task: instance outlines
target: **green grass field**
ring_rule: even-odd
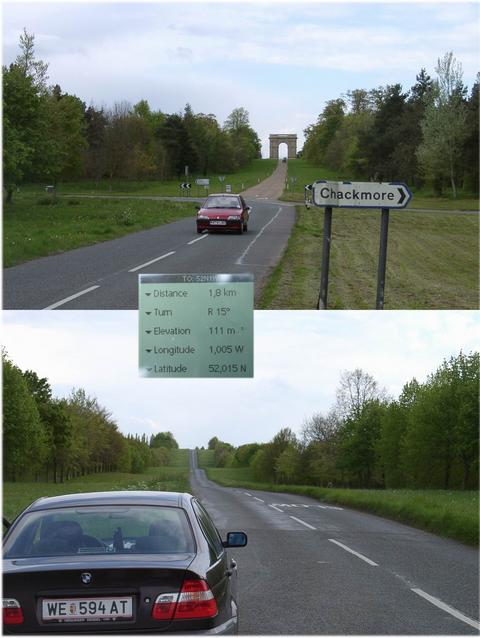
[[[478,307],[479,287],[478,271],[479,263],[479,218],[471,213],[428,213],[391,210],[390,215],[385,292],[385,309],[473,309]],[[357,211],[350,209],[334,209],[332,217],[332,230],[328,298],[328,309],[375,309],[380,226],[380,211]],[[320,287],[324,209],[298,206],[296,222],[286,250],[264,289],[259,308],[266,309],[316,309]]]
[[[197,451],[198,467],[203,469],[208,468],[215,468],[214,450],[204,449],[198,449]]]
[[[151,182],[115,181],[111,183],[106,180],[97,184],[86,181],[61,184],[58,188],[56,200],[45,193],[43,185],[25,185],[15,194],[12,203],[4,205],[3,247],[4,267],[10,267],[37,258],[117,238],[135,232],[190,217],[194,232],[195,202],[182,202],[115,198],[115,196],[172,196],[187,195],[179,190],[180,181],[170,182]],[[277,165],[277,160],[254,160],[250,166],[236,173],[226,176],[224,184],[231,184],[233,193],[252,186],[270,175]],[[212,175],[210,192],[222,191],[220,180]],[[193,187],[191,197],[207,195],[204,189]],[[103,196],[96,198],[81,198],[74,195]]]
[[[335,181],[339,180],[356,181],[351,175],[343,175],[334,171],[313,165],[304,159],[288,160],[288,184],[281,199],[288,201],[304,202],[304,186],[320,179]],[[407,208],[458,210],[479,210],[479,198],[470,193],[459,193],[460,196],[455,200],[447,190],[444,197],[434,197],[430,189],[418,190],[411,188],[413,196]],[[291,178],[296,178],[296,182],[292,182]]]
[[[314,498],[322,502],[342,505],[376,514],[446,537],[473,545],[479,545],[479,500],[477,491],[409,490],[379,490],[323,488],[310,486],[277,485],[257,482],[253,480],[250,468],[207,468],[206,473],[211,480],[228,487],[242,487],[250,489],[297,494]]]
[[[58,198],[58,205],[39,205],[40,197],[32,194],[23,194],[15,199],[12,205],[4,207],[4,222],[3,245],[4,267],[12,266],[33,259],[112,239],[188,217],[192,218],[192,232],[194,231],[195,209],[193,203],[181,202],[141,200]]]
[[[39,497],[74,493],[117,490],[122,489],[141,489],[167,491],[190,491],[189,485],[188,450],[176,450],[173,455],[170,466],[164,467],[149,467],[145,473],[137,474],[116,472],[90,475],[78,478],[59,484],[40,482],[3,482],[3,516],[11,520],[28,505]]]

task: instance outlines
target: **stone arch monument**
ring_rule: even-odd
[[[288,159],[295,159],[297,151],[297,134],[272,134],[269,136],[270,146],[270,159],[279,159],[279,145],[282,143],[286,143],[288,148]]]

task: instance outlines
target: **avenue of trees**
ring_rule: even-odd
[[[67,399],[54,398],[48,379],[39,377],[34,371],[29,370],[22,372],[8,357],[5,351],[2,355],[3,371],[3,462],[4,480],[11,481],[37,480],[59,482],[91,473],[115,471],[141,473],[149,466],[168,465],[172,450],[179,446],[170,432],[157,433],[148,440],[146,436],[123,435],[109,411],[98,403],[97,398],[88,396],[83,389],[73,389]]]
[[[247,165],[255,158],[260,157],[260,140],[250,125],[248,112],[243,108],[235,108],[222,127],[213,114],[194,113],[190,105],[186,105],[183,113],[169,114],[153,110],[145,99],[133,105],[121,100],[110,108],[88,106],[77,96],[63,92],[59,85],[48,86],[48,63],[35,59],[34,36],[24,31],[20,39],[20,52],[14,63],[3,67],[3,147],[4,185],[7,201],[11,200],[16,186],[26,182],[41,182],[54,185],[61,181],[88,178],[98,180],[103,178],[140,180],[147,179],[164,180],[184,176],[186,165],[190,175],[205,175],[213,172],[228,173]]]
[[[416,77],[416,81],[409,91],[403,91],[401,84],[393,84],[369,90],[357,89],[349,91],[343,96],[327,102],[317,121],[305,130],[306,140],[302,155],[312,162],[351,178],[379,181],[403,181],[414,187],[428,186],[439,196],[448,187],[456,198],[459,187],[468,193],[479,193],[479,74],[470,92],[463,82],[461,65],[450,51],[437,61],[435,79],[431,78],[423,68]]]
[[[462,353],[447,360],[421,385],[415,378],[406,383],[397,399],[391,399],[369,374],[359,369],[342,373],[337,391],[336,402],[328,414],[314,414],[303,425],[301,435],[297,436],[290,428],[283,428],[266,444],[251,443],[235,448],[213,436],[207,446],[214,451],[216,465],[220,467],[250,467],[255,479],[263,482],[361,488],[402,488],[477,489],[479,478],[479,411],[478,396],[480,356],[478,352],[467,354]]]

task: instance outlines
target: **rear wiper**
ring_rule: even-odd
[[[8,530],[11,526],[11,522],[9,521],[4,517],[3,518],[3,526]]]

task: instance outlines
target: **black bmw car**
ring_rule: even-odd
[[[226,553],[225,548],[246,546],[247,538],[243,532],[231,532],[223,542],[209,515],[196,498],[184,493],[137,491],[120,491],[77,494],[38,499],[23,512],[8,529],[4,542],[3,628],[5,633],[34,634],[102,633],[191,632],[220,634],[237,632],[238,618],[236,595],[237,563]]]

